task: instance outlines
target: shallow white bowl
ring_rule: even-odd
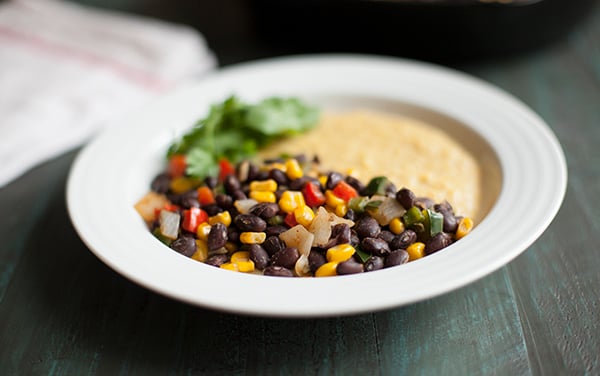
[[[135,282],[161,294],[193,304],[232,312],[273,316],[320,316],[352,314],[384,309],[412,303],[451,291],[476,280],[503,266],[522,252],[540,236],[556,214],[564,197],[567,178],[565,159],[559,144],[548,126],[521,102],[501,90],[465,74],[436,66],[398,59],[349,55],[327,55],[283,58],[245,64],[225,69],[164,97],[96,138],[78,156],[70,173],[67,190],[68,210],[77,232],[93,253],[110,267]],[[469,148],[486,161],[489,191],[482,203],[486,215],[469,236],[437,253],[406,265],[370,273],[329,278],[273,278],[226,271],[197,262],[172,251],[154,238],[132,206],[148,191],[151,180],[164,166],[164,153],[170,143],[206,113],[210,105],[221,101],[232,93],[247,101],[256,101],[269,96],[298,96],[326,108],[360,106],[389,110],[431,121],[453,132]]]

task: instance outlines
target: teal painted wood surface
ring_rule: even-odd
[[[35,169],[0,191],[0,322],[0,375],[157,375],[194,374],[227,375],[369,374],[394,375],[595,375],[600,374],[600,225],[596,215],[600,207],[600,8],[583,24],[565,40],[552,46],[518,56],[461,65],[456,67],[498,85],[524,101],[549,123],[565,150],[569,171],[569,184],[564,204],[551,226],[527,251],[504,268],[468,286],[437,298],[400,308],[356,316],[295,320],[240,316],[193,307],[147,291],[110,270],[87,250],[71,226],[65,207],[64,189],[68,171],[76,152],[70,152]]]

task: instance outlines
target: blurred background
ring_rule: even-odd
[[[446,64],[483,59],[497,58],[545,46],[562,38],[587,16],[598,2],[594,0],[357,0],[230,0],[208,1],[114,0],[80,0],[76,2],[98,7],[123,11],[190,25],[203,34],[222,65],[253,59],[288,54],[323,52],[358,52],[395,55]]]

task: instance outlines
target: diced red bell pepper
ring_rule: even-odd
[[[346,182],[342,180],[336,185],[332,191],[334,195],[342,199],[346,202],[353,198],[358,197],[358,193],[351,185]]]
[[[298,224],[295,217],[293,210],[292,212],[288,213],[284,219],[284,223],[290,227],[290,228],[295,226]]]
[[[198,196],[198,200],[201,206],[209,205],[215,203],[215,199],[214,195],[212,191],[209,187],[205,186],[202,186],[197,189]]]
[[[165,210],[173,212],[177,212],[180,208],[179,206],[171,203],[166,203],[162,208],[158,208],[154,210],[155,217],[158,218],[159,214],[161,210]]]
[[[235,173],[235,168],[233,164],[229,161],[226,159],[221,159],[219,162],[219,181],[223,182],[226,176],[230,175]]]
[[[320,206],[324,204],[326,200],[325,195],[321,191],[318,185],[312,182],[307,182],[302,190],[304,197],[306,205],[314,208]]]
[[[198,226],[202,223],[206,222],[208,220],[208,216],[207,212],[199,208],[193,207],[183,212],[183,218],[182,227],[186,230],[193,233],[197,232]]]
[[[185,155],[181,154],[176,154],[171,156],[168,162],[167,172],[171,178],[179,177],[185,174],[187,168],[187,164]]]

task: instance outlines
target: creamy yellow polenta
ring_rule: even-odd
[[[272,157],[285,153],[289,154],[304,153],[308,156],[318,155],[324,168],[345,172],[352,170],[357,178],[365,182],[376,176],[387,176],[398,188],[407,187],[417,195],[431,198],[438,202],[446,200],[453,205],[456,214],[479,219],[479,213],[481,169],[476,158],[472,155],[458,142],[442,130],[418,120],[400,116],[362,110],[340,113],[325,113],[317,127],[307,133],[278,142],[261,151],[259,157]]]

